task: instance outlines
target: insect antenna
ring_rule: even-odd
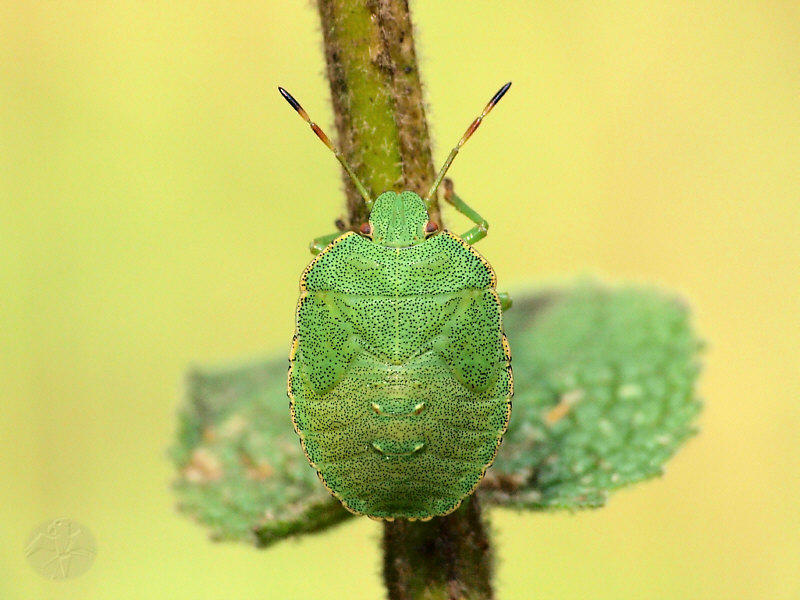
[[[317,136],[335,155],[350,177],[359,192],[366,202],[367,207],[371,209],[373,202],[365,187],[345,160],[343,154],[336,148],[328,137],[320,127],[312,121],[307,113],[293,96],[283,88],[279,86],[278,90],[284,98],[300,116],[300,117],[306,121]]]
[[[457,154],[461,148],[477,129],[485,116],[489,114],[492,109],[508,90],[512,82],[508,82],[499,89],[486,106],[481,113],[472,123],[468,128],[455,147],[452,149],[429,191],[425,199],[426,205],[429,205],[440,184]]]

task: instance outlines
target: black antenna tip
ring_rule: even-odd
[[[302,110],[302,108],[298,102],[294,98],[290,93],[280,86],[278,86],[278,90],[287,102],[298,112]]]
[[[509,81],[501,87],[498,91],[494,96],[490,102],[491,106],[495,104],[501,99],[511,86],[512,82]]]

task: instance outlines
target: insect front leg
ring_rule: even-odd
[[[501,309],[504,313],[511,308],[513,303],[509,293],[505,292],[498,292],[498,296],[500,301]]]
[[[343,234],[340,230],[335,233],[315,238],[309,245],[309,248],[312,254],[317,255],[329,245],[331,241]]]
[[[448,178],[444,180],[444,199],[477,225],[464,233],[461,237],[464,241],[471,245],[484,238],[487,234],[489,224],[483,217],[461,200],[459,196],[455,194],[452,180]]]

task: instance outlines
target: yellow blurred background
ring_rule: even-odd
[[[343,209],[339,166],[275,91],[279,83],[291,91],[323,126],[334,134],[316,12],[307,2],[24,1],[0,3],[0,487],[0,599],[381,598],[379,525],[362,517],[326,533],[258,551],[244,545],[210,543],[204,530],[175,512],[167,448],[172,444],[186,366],[289,351],[299,274],[309,259],[308,240],[329,231]],[[697,328],[710,343],[702,383],[702,431],[670,463],[665,477],[615,494],[606,509],[574,514],[492,513],[501,599],[800,599],[800,410],[798,381],[800,317],[800,5],[796,2],[412,2],[437,164],[499,85],[510,78],[515,84],[450,171],[463,198],[487,217],[493,228],[478,248],[494,264],[503,287],[512,291],[592,272],[612,281],[653,282],[683,294],[695,309]],[[92,569],[75,580],[47,582],[27,565],[22,551],[28,535],[42,520],[67,516],[89,526],[99,547]],[[447,213],[455,231],[469,227],[462,217]]]

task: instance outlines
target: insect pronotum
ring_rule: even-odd
[[[510,349],[502,326],[502,311],[511,307],[510,297],[496,291],[496,276],[490,264],[471,246],[487,234],[488,222],[456,195],[451,181],[443,178],[458,152],[511,85],[509,81],[492,98],[447,157],[425,199],[411,191],[382,193],[374,201],[336,147],[287,90],[278,87],[281,94],[336,156],[363,197],[370,212],[369,220],[355,230],[316,238],[310,248],[317,255],[302,274],[288,378],[291,416],[306,455],[326,487],[349,511],[379,519],[426,519],[451,513],[474,490],[493,461],[509,421],[513,391]],[[442,229],[428,217],[428,207],[444,179],[444,199],[475,223],[462,237]]]

